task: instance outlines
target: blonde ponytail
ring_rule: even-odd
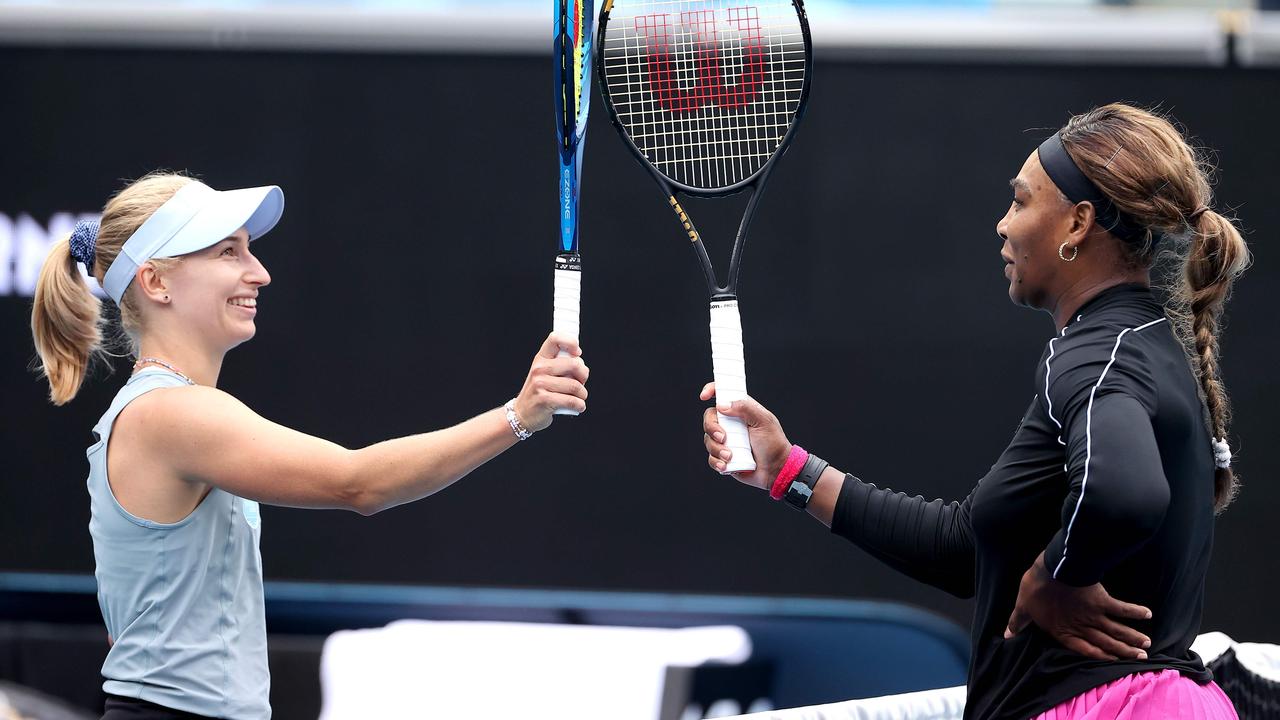
[[[32,333],[40,360],[39,370],[49,382],[51,402],[61,406],[74,398],[82,384],[93,354],[100,349],[102,340],[101,305],[84,280],[71,253],[69,235],[54,243],[41,270],[36,286],[32,319]]]

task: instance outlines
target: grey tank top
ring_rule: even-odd
[[[102,669],[106,692],[205,716],[241,720],[270,719],[269,690],[261,560],[259,552],[260,520],[257,503],[214,488],[188,517],[174,523],[157,523],[131,515],[118,503],[107,480],[107,450],[115,419],[131,401],[152,390],[188,385],[182,378],[165,370],[147,368],[131,377],[94,428],[97,441],[87,452],[90,468],[87,483],[91,501],[90,530],[94,548],[99,605],[113,643]]]

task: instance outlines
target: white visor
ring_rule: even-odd
[[[207,248],[230,236],[243,226],[248,232],[250,241],[258,239],[274,227],[282,215],[284,204],[283,191],[276,185],[224,191],[217,191],[198,181],[193,181],[181,189],[149,217],[125,243],[120,253],[105,273],[103,289],[118,304],[140,267],[148,260],[158,257],[176,257]]]

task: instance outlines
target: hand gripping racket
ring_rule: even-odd
[[[558,213],[560,217],[560,242],[555,261],[555,278],[553,298],[553,332],[578,340],[580,331],[581,258],[579,252],[578,208],[582,157],[590,101],[591,55],[594,18],[593,0],[556,0],[554,7],[553,57],[554,71],[554,92],[559,159]],[[559,409],[556,414],[577,415],[573,410]],[[561,349],[559,356],[567,356],[567,352]]]
[[[745,238],[767,178],[793,138],[808,98],[812,57],[811,37],[802,0],[606,0],[599,22],[597,73],[609,117],[631,151],[657,182],[690,241],[705,278],[710,298],[710,323],[713,369],[718,401],[730,402],[746,396],[746,376],[736,287]],[[726,285],[721,287],[700,235],[676,196],[721,197],[746,190],[751,191],[732,249]],[[733,455],[726,472],[750,471],[755,468],[745,425],[739,419],[719,416]]]

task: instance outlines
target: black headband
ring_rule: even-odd
[[[1081,171],[1065,148],[1058,132],[1040,144],[1037,152],[1043,169],[1058,188],[1072,203],[1087,201],[1095,208],[1095,221],[1110,233],[1127,242],[1135,243],[1143,241],[1145,229],[1138,223],[1120,211],[1106,195]],[[1153,241],[1158,240],[1159,234],[1153,234]]]

